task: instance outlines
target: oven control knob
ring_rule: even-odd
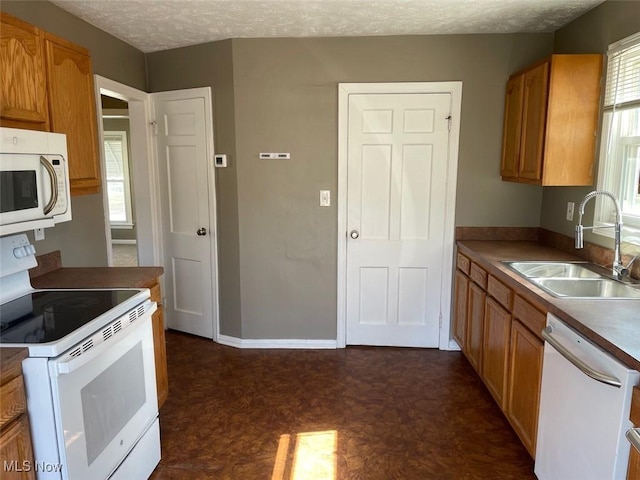
[[[18,247],[13,249],[13,253],[16,258],[20,259],[25,257],[29,254],[24,246],[22,247]]]

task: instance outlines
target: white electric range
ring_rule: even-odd
[[[14,471],[33,470],[38,479],[92,480],[147,479],[160,460],[160,443],[151,316],[157,307],[148,289],[34,290],[29,283],[28,269],[36,266],[35,250],[24,234],[0,238],[0,347],[25,347],[30,352],[22,364],[26,391],[28,412],[35,458],[33,464],[19,464],[7,458],[3,468]]]

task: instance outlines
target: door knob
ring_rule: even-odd
[[[359,237],[359,232],[356,230],[352,230],[349,234],[349,236],[353,239],[358,239]]]
[[[207,231],[205,227],[202,227],[198,229],[196,233],[197,233],[198,236],[205,236],[207,233]]]

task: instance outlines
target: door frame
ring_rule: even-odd
[[[219,269],[217,236],[217,205],[216,182],[216,168],[214,162],[214,136],[213,113],[213,95],[211,87],[198,87],[194,88],[149,93],[154,131],[156,132],[157,126],[155,107],[155,100],[165,98],[173,100],[200,97],[204,98],[205,104],[205,121],[206,151],[208,166],[207,185],[209,205],[209,232],[207,236],[210,240],[209,246],[211,259],[214,264],[211,270],[212,299],[213,307],[213,341],[219,343],[220,332],[219,325],[220,320],[219,295]],[[152,143],[154,160],[156,165],[158,192],[158,207],[160,204],[160,188],[158,157],[157,132],[154,134]],[[160,223],[160,232],[164,232]],[[161,222],[166,221],[162,217]],[[164,262],[164,255],[162,261]]]
[[[106,168],[103,149],[104,137],[104,130],[102,122],[102,106],[100,97],[102,94],[128,102],[129,106],[130,147],[133,161],[131,174],[134,194],[132,201],[135,205],[137,230],[137,242],[139,266],[161,265],[162,253],[158,202],[159,182],[157,166],[154,156],[151,116],[151,103],[149,94],[118,82],[95,74],[94,79],[96,98],[96,112],[98,117],[99,151],[103,184],[102,192],[105,217],[105,235],[108,247],[107,252],[108,266],[112,266],[113,260],[110,246],[111,238],[108,210],[108,200],[106,186]]]
[[[455,238],[455,208],[458,162],[462,91],[462,81],[449,82],[410,82],[388,83],[338,83],[338,181],[337,204],[338,213],[337,298],[337,348],[346,348],[346,315],[347,297],[346,293],[347,259],[347,177],[349,96],[357,94],[451,94],[451,111],[446,188],[443,267],[441,281],[439,350],[459,349],[451,337],[451,316],[453,269],[453,258]]]

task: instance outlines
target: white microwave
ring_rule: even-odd
[[[58,223],[71,220],[71,207],[66,138],[64,134],[0,127],[0,236],[42,228],[52,227]]]

